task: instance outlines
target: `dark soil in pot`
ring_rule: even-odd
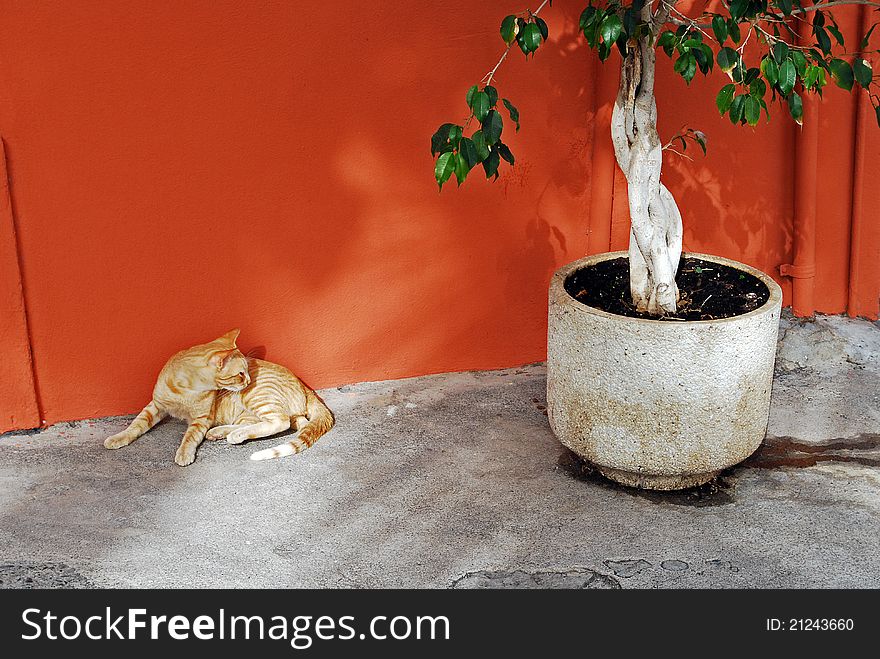
[[[565,280],[565,289],[573,297],[584,304],[613,314],[637,318],[659,320],[683,320],[687,321],[714,320],[745,314],[764,305],[769,298],[770,293],[766,285],[758,278],[732,267],[696,258],[682,256],[676,280],[680,295],[677,314],[658,317],[636,311],[633,305],[629,287],[629,260],[624,257],[607,260],[577,271]]]

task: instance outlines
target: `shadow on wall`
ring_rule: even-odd
[[[475,52],[460,75],[441,70],[444,90],[431,110],[436,119],[418,122],[404,132],[413,138],[410,147],[400,149],[398,165],[385,169],[369,157],[383,147],[358,130],[346,137],[337,161],[337,182],[357,197],[360,211],[357,221],[375,228],[394,215],[403,218],[389,233],[364,235],[371,255],[358,269],[336,272],[333,286],[355,286],[359,279],[374,281],[386,278],[394,290],[392,295],[364,297],[350,300],[370,320],[340,345],[340,354],[351,369],[341,380],[382,379],[394,364],[397,376],[485,368],[542,360],[545,356],[547,284],[553,271],[563,263],[585,253],[588,222],[589,163],[592,129],[588,120],[592,96],[586,48],[575,39],[577,15],[570,6],[556,10],[558,27],[553,45],[532,62],[512,57],[497,83],[501,97],[509,97],[519,107],[525,127],[519,134],[507,120],[503,137],[518,158],[515,168],[502,167],[500,180],[488,185],[479,166],[459,190],[451,181],[438,196],[429,158],[419,159],[435,126],[466,112],[463,96],[468,84],[479,79],[504,50],[493,28],[468,38]],[[377,64],[393,97],[409,94],[410,83],[382,68],[383,53]],[[417,45],[400,43],[394,61],[404,60]],[[354,258],[365,244],[349,241],[345,244]],[[393,182],[393,194],[388,195],[376,181]]]

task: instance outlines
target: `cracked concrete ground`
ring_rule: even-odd
[[[181,469],[171,462],[184,425],[169,421],[124,450],[106,451],[100,441],[126,425],[126,417],[60,424],[37,433],[0,435],[0,586],[245,587],[571,587],[604,588],[709,587],[880,587],[880,325],[829,316],[806,322],[783,318],[769,434],[761,451],[708,488],[676,494],[638,492],[615,486],[589,473],[553,438],[544,412],[545,372],[542,364],[500,371],[453,374],[347,386],[321,392],[339,420],[335,429],[302,455],[266,462],[249,462],[250,446],[204,443],[193,466]]]

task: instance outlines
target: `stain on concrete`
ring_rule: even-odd
[[[644,571],[653,567],[651,563],[643,559],[634,559],[610,560],[603,561],[604,565],[614,572],[615,575],[622,578],[630,578]]]
[[[672,491],[644,490],[628,487],[615,482],[601,475],[595,467],[572,451],[564,448],[557,461],[557,467],[572,478],[617,492],[644,499],[659,505],[689,506],[698,508],[731,504],[734,500],[733,492],[734,488],[733,483],[727,478],[730,472],[724,472],[713,480],[698,487]]]
[[[824,441],[820,443],[808,443],[789,436],[776,437],[768,435],[758,451],[742,464],[746,467],[767,469],[780,468],[802,468],[815,466],[821,462],[841,462],[854,463],[871,467],[880,467],[880,433],[864,433],[851,438],[838,438]],[[873,452],[873,456],[865,455]]]
[[[94,588],[95,584],[77,570],[64,563],[2,563],[0,567],[0,589],[31,589],[54,588]]]
[[[660,567],[668,571],[677,572],[681,572],[686,570],[689,568],[689,564],[687,562],[678,560],[665,560],[661,562]]]
[[[739,572],[739,567],[733,564],[731,561],[723,559],[709,559],[705,561],[707,565],[713,568],[724,570],[732,572]]]
[[[612,577],[586,568],[571,568],[560,570],[539,570],[535,571],[515,570],[482,570],[468,573],[452,582],[451,588],[456,589],[621,589],[618,581]]]
[[[532,397],[532,401],[534,408],[538,411],[544,416],[548,416],[548,411],[546,406],[546,402],[536,397]]]

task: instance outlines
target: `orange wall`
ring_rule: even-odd
[[[147,402],[157,371],[170,353],[240,325],[243,347],[266,346],[267,358],[289,365],[314,387],[454,370],[493,368],[539,360],[545,357],[546,285],[554,268],[587,252],[591,233],[616,248],[626,241],[626,206],[619,175],[610,215],[590,217],[591,194],[613,194],[591,185],[594,129],[597,149],[611,148],[606,128],[591,121],[603,102],[601,68],[574,33],[581,3],[561,0],[545,11],[554,41],[527,64],[517,52],[500,72],[498,87],[521,108],[523,130],[504,133],[519,161],[494,184],[477,179],[437,194],[428,150],[429,135],[443,121],[465,118],[464,91],[494,64],[503,46],[496,28],[504,14],[523,9],[523,0],[477,3],[462,0],[310,3],[207,1],[106,2],[3,2],[0,25],[0,132],[6,144],[37,401],[45,422],[131,412]],[[685,213],[685,247],[745,260],[773,274],[791,258],[792,192],[788,177],[795,127],[777,107],[771,124],[743,130],[718,117],[712,100],[723,79],[696,80],[691,91],[667,69],[659,86],[660,130],[667,136],[686,123],[710,134],[709,155],[692,163],[670,156],[665,177]],[[823,312],[842,312],[847,304],[854,123],[841,129],[829,124],[839,115],[853,118],[854,99],[831,91],[823,122],[823,152],[834,158],[836,183],[822,193],[817,299]],[[0,359],[25,374],[26,349],[3,334]],[[8,420],[20,402],[0,391],[0,431],[28,424]],[[863,315],[877,315],[878,285],[866,278]],[[862,159],[875,159],[880,147],[873,137]]]

